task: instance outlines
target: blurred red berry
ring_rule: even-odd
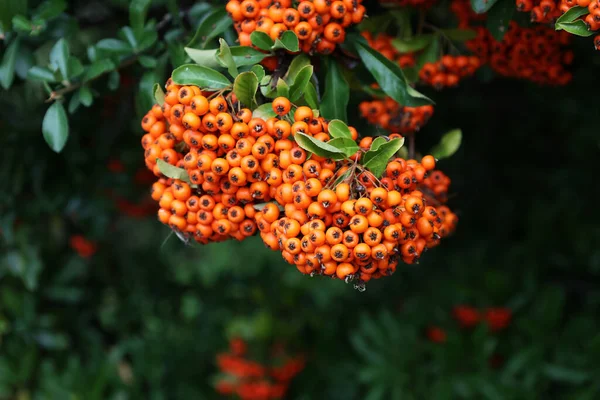
[[[453,310],[453,315],[455,319],[459,322],[462,327],[467,328],[471,328],[478,324],[480,320],[480,316],[478,311],[473,307],[461,305],[462,306],[456,306]]]
[[[70,239],[70,244],[71,248],[77,252],[80,257],[85,258],[89,258],[95,254],[97,250],[96,244],[90,241],[81,235],[73,235]]]
[[[426,334],[429,340],[435,343],[442,343],[446,342],[447,338],[447,336],[446,332],[442,329],[438,327],[433,326],[428,328]]]
[[[498,331],[504,329],[508,326],[510,322],[512,317],[512,313],[510,309],[504,308],[491,308],[486,310],[485,315],[485,319],[491,331]]]

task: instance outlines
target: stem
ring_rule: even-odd
[[[116,68],[105,72],[91,79],[67,86],[61,89],[52,91],[50,92],[49,97],[46,101],[48,103],[62,98],[64,95],[69,93],[78,89],[84,85],[97,79],[107,74],[120,69],[124,68],[133,64],[137,61],[139,55],[136,55],[124,61]]]
[[[417,30],[417,34],[420,35],[422,33],[425,23],[426,17],[426,13],[424,9],[420,9],[419,12],[419,17]]]

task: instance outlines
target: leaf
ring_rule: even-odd
[[[190,183],[189,177],[187,172],[185,169],[176,167],[166,162],[158,157],[156,161],[160,172],[164,175],[169,178],[176,179]]]
[[[74,114],[81,104],[79,91],[76,91],[71,97],[71,98],[68,105],[68,110],[69,114]]]
[[[251,47],[247,46],[235,46],[229,48],[237,66],[239,67],[241,66],[254,65],[262,61],[262,60],[271,55],[259,51]]]
[[[269,35],[263,32],[259,31],[255,31],[251,33],[250,38],[253,45],[262,50],[270,51],[274,44],[274,42]]]
[[[42,131],[44,139],[51,149],[57,153],[61,152],[65,145],[69,135],[69,128],[67,116],[63,105],[59,102],[54,102],[48,109],[45,114],[42,125]]]
[[[70,56],[67,65],[68,65],[67,69],[69,74],[69,79],[74,78],[76,78],[84,72],[84,68],[83,66],[77,57],[73,56]]]
[[[587,24],[582,20],[577,20],[573,22],[564,22],[556,24],[556,30],[564,30],[572,34],[583,37],[587,37],[591,36],[595,34],[595,32],[589,30]]]
[[[434,35],[432,40],[417,57],[416,65],[419,70],[427,63],[433,63],[440,59],[441,55],[441,43],[439,35]]]
[[[93,79],[103,74],[116,68],[115,64],[111,60],[107,59],[103,59],[96,61],[89,66],[83,78],[84,81],[88,81]]]
[[[162,88],[160,84],[156,83],[155,83],[153,87],[153,91],[154,97],[155,100],[157,105],[163,106],[165,98],[165,93]]]
[[[328,132],[332,138],[346,138],[352,140],[351,133],[350,129],[343,121],[336,119],[330,121],[328,125]]]
[[[590,377],[589,373],[585,371],[566,367],[553,364],[545,364],[543,368],[544,375],[553,380],[570,384],[579,385],[587,381]]]
[[[326,60],[327,66],[327,73],[325,79],[325,88],[321,103],[319,108],[322,116],[327,119],[339,119],[344,121],[347,120],[347,108],[349,100],[349,96],[350,92],[348,84],[342,73],[341,69],[337,62],[328,57]]]
[[[471,0],[471,6],[473,10],[474,11],[478,14],[481,14],[486,12],[495,4],[497,0]]]
[[[52,83],[56,81],[55,77],[53,72],[46,68],[41,67],[37,66],[34,66],[28,70],[27,77],[28,79],[40,81]]]
[[[588,7],[575,6],[572,7],[566,12],[559,17],[556,21],[556,25],[562,23],[573,22],[579,18],[590,13]]]
[[[132,48],[128,44],[123,41],[117,39],[110,38],[106,39],[102,39],[96,44],[96,48],[110,54],[121,55],[126,55],[132,53]]]
[[[296,133],[294,136],[296,142],[300,147],[309,152],[318,156],[340,160],[345,158],[345,154],[343,150],[337,148],[303,133]]]
[[[276,49],[284,49],[291,52],[295,53],[299,51],[299,41],[297,35],[292,31],[288,30],[283,33],[280,38],[276,39],[271,49],[275,50]]]
[[[499,0],[497,4],[496,4],[489,10],[486,26],[496,41],[502,41],[505,34],[508,30],[510,20],[511,20],[515,10],[515,5],[513,0]]]
[[[228,88],[231,84],[230,80],[222,74],[212,69],[198,65],[192,64],[185,64],[175,69],[172,74],[173,82],[182,85],[195,85],[203,89],[209,89],[218,90]]]
[[[447,158],[453,155],[459,148],[461,144],[462,138],[462,131],[459,129],[455,129],[450,131],[443,135],[440,141],[430,152],[436,159],[440,159]]]
[[[54,70],[59,70],[61,74],[63,79],[68,79],[69,77],[68,63],[69,55],[69,48],[66,40],[61,38],[57,42],[53,47],[50,52],[50,64]]]
[[[134,31],[136,35],[136,37],[140,38],[144,30],[144,25],[146,17],[149,7],[151,3],[151,0],[131,0],[129,7],[129,16],[130,24]]]
[[[304,99],[309,106],[313,109],[318,109],[319,103],[317,94],[316,89],[312,82],[309,82],[306,87],[304,94]]]
[[[364,154],[361,161],[364,167],[368,169],[378,178],[381,176],[385,169],[389,160],[404,144],[404,138],[397,138],[383,144],[376,150],[371,150]]]
[[[431,34],[422,34],[422,35],[411,37],[413,38],[405,39],[397,38],[392,40],[391,43],[398,52],[402,53],[415,52],[423,49],[434,39],[435,35]]]
[[[303,94],[307,87],[313,74],[313,69],[314,69],[312,65],[307,65],[299,71],[295,79],[291,84],[290,89],[290,95],[289,99],[293,102],[297,101]]]
[[[114,91],[115,90],[119,87],[120,83],[120,75],[118,71],[114,70],[108,75],[108,79],[107,86],[110,90]]]
[[[343,137],[339,137],[328,141],[327,144],[331,145],[343,151],[346,156],[349,157],[353,155],[361,149],[359,147],[354,140],[347,138]]]
[[[252,114],[253,118],[260,118],[264,120],[268,120],[267,119],[276,117],[277,115],[273,109],[272,104],[273,103],[266,103],[259,106],[255,109],[254,109]]]
[[[261,79],[260,84],[260,88],[262,95],[268,98],[273,98],[277,97],[277,93],[276,88],[273,88],[271,80],[272,80],[272,76],[270,75],[266,75]]]
[[[251,67],[251,72],[255,73],[259,81],[263,81],[262,80],[265,76],[265,71],[263,66],[259,65],[253,65],[252,69]]]
[[[306,54],[302,53],[294,57],[289,67],[285,77],[286,82],[291,85],[295,80],[298,75],[305,67],[310,65],[310,58]]]
[[[252,72],[245,72],[238,75],[234,82],[233,90],[237,97],[240,102],[248,108],[253,109],[256,107],[256,94],[258,87],[259,82],[257,76]]]
[[[9,89],[12,84],[14,80],[15,72],[15,68],[18,50],[19,50],[20,42],[17,38],[10,43],[10,44],[6,50],[2,59],[2,63],[0,65],[0,85],[5,89]]]
[[[383,91],[399,103],[405,106],[415,107],[434,103],[430,99],[410,87],[402,71],[399,66],[362,42],[356,42],[356,48],[365,66],[371,73]]]
[[[217,37],[230,27],[233,22],[224,8],[219,7],[212,12],[212,13],[202,20],[198,27],[194,36],[190,42],[188,43],[186,47],[204,49],[211,40]]]
[[[225,67],[226,67],[230,75],[234,78],[238,76],[238,70],[228,45],[224,39],[219,39],[220,46],[220,50],[217,55],[217,60]]]
[[[279,79],[276,86],[276,90],[277,96],[289,98],[289,87],[285,81],[283,79]]]
[[[31,32],[32,28],[32,23],[25,16],[21,15],[17,15],[12,18],[12,22],[13,28],[17,31],[27,32]]]
[[[442,29],[440,32],[450,40],[453,41],[462,42],[474,39],[477,37],[476,31],[471,29],[463,29],[455,28],[453,29]],[[514,10],[514,4],[513,7]]]
[[[89,87],[85,86],[82,86],[79,91],[79,96],[81,103],[86,107],[90,107],[93,102],[93,95]]]
[[[389,140],[383,137],[380,136],[374,139],[369,150],[373,151],[377,151],[381,146],[389,141]]]
[[[145,68],[151,69],[156,67],[158,63],[157,59],[153,57],[144,55],[142,55],[138,58],[138,62]]]
[[[212,68],[220,68],[221,64],[217,58],[218,49],[210,49],[204,50],[185,47],[184,50],[192,60],[196,63],[205,67]]]

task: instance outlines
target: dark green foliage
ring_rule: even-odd
[[[154,102],[154,83],[165,81],[171,68],[189,62],[184,47],[191,41],[197,48],[218,49],[217,35],[228,38],[230,27],[207,3],[164,1],[135,1],[135,14],[130,15],[127,1],[10,1],[0,16],[3,31],[1,85],[0,112],[0,399],[219,399],[212,387],[215,354],[225,349],[228,337],[242,335],[258,349],[273,341],[283,341],[309,359],[306,369],[292,383],[289,399],[597,399],[599,394],[600,354],[600,218],[597,211],[598,107],[594,107],[598,87],[597,58],[586,40],[577,43],[573,83],[563,88],[542,88],[520,81],[466,79],[459,88],[441,92],[424,92],[438,104],[433,119],[417,136],[417,148],[424,151],[438,145],[442,133],[459,126],[462,130],[462,148],[438,165],[453,179],[451,205],[461,216],[456,234],[423,257],[419,266],[401,266],[393,277],[370,282],[363,294],[337,280],[304,277],[263,245],[259,238],[204,246],[186,246],[155,219],[155,207],[147,204],[149,187],[140,144],[139,118]],[[452,306],[509,307],[514,317],[507,329],[494,334],[483,324],[466,331],[452,318]],[[378,132],[357,118],[357,106],[367,95],[352,90],[347,121],[364,135]],[[68,244],[73,235],[82,235],[97,244],[98,251],[89,259],[81,258]],[[68,139],[61,154],[55,153],[65,136],[56,107],[49,118],[46,111],[60,105],[68,112]],[[431,343],[424,333],[429,326],[440,326],[448,335],[444,344]],[[220,32],[209,38],[195,28],[207,29],[206,18],[213,18]],[[44,103],[54,93],[63,103]],[[320,70],[321,91],[326,75]],[[332,101],[331,114],[340,112]]]

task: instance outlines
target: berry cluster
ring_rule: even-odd
[[[479,24],[485,21],[485,15],[478,15],[471,10],[470,3],[466,0],[453,0],[451,8],[458,18],[460,28],[474,29],[477,33],[477,37],[467,42],[467,47],[480,58],[482,63],[487,63],[498,75],[530,80],[541,85],[563,85],[569,82],[573,76],[565,68],[573,62],[573,52],[564,49],[570,40],[570,35],[564,31],[556,31],[548,26],[522,27],[512,20],[502,41],[497,41],[488,30]]]
[[[285,96],[274,99],[271,106],[274,118],[257,118],[250,109],[241,107],[234,94],[204,93],[197,87],[176,85],[170,80],[166,85],[165,103],[162,107],[154,106],[143,119],[142,128],[147,132],[142,139],[147,167],[159,178],[152,186],[152,198],[159,203],[158,219],[169,226],[183,239],[205,243],[234,238],[238,240],[254,235],[257,230],[267,247],[281,251],[285,260],[294,265],[304,274],[322,274],[348,280],[355,278],[359,289],[370,279],[392,274],[400,260],[410,264],[417,262],[423,251],[437,245],[440,239],[453,231],[458,218],[444,205],[450,179],[435,169],[435,159],[429,155],[418,161],[398,158],[390,161],[380,180],[357,162],[371,146],[373,138],[363,138],[359,144],[360,150],[350,157],[338,161],[308,153],[293,140],[299,133],[325,143],[330,140],[329,122],[304,106],[295,108]],[[412,109],[404,106],[404,118],[417,118],[423,123],[425,113],[431,114],[432,109],[427,106]],[[348,140],[357,141],[359,132],[349,126]],[[414,121],[410,127],[416,128],[419,123]],[[401,136],[395,132],[389,139]]]
[[[305,0],[301,1],[283,0],[229,0],[225,8],[232,18],[239,37],[240,44],[244,46],[251,46],[250,34],[255,31],[265,32],[274,40],[281,37],[284,32],[289,30],[294,32],[299,40],[301,51],[311,54],[315,52],[323,54],[329,54],[333,52],[337,45],[344,42],[347,28],[362,21],[365,15],[365,7],[361,4],[363,0]]]
[[[363,101],[359,106],[362,117],[366,118],[369,123],[377,125],[386,130],[392,132],[398,132],[404,134],[412,133],[420,130],[429,120],[433,114],[434,108],[430,105],[415,107],[402,106],[392,99],[388,97],[383,100]],[[369,145],[364,148],[368,149]]]
[[[279,349],[274,350],[268,366],[248,359],[247,343],[240,339],[232,339],[230,343],[229,353],[222,353],[217,356],[217,365],[222,374],[216,383],[215,390],[222,395],[236,395],[243,400],[264,400],[284,398],[291,380],[303,370],[305,362],[302,358],[294,358],[287,356]]]
[[[460,56],[444,55],[441,59],[435,62],[425,63],[419,72],[419,77],[421,82],[431,86],[438,90],[447,87],[453,87],[457,86],[460,80],[466,77],[472,76],[481,65],[479,57],[475,56]]]
[[[460,305],[455,307],[452,312],[453,316],[463,328],[472,328],[482,321],[485,321],[491,331],[496,332],[506,328],[509,324],[512,318],[512,313],[510,309],[504,308],[487,308],[483,313],[472,307],[464,305]]]
[[[358,169],[356,164],[342,163],[335,172],[331,169],[329,182],[322,182],[317,176],[318,170],[304,169],[278,189],[275,198],[284,208],[284,216],[280,217],[279,209],[273,205],[268,205],[256,215],[258,227],[265,243],[274,250],[280,249],[285,260],[304,274],[333,276],[347,281],[354,280],[358,289],[371,279],[391,275],[395,270],[400,260],[408,264],[417,262],[422,252],[437,245],[441,238],[452,231],[456,223],[456,216],[451,213],[442,214],[432,205],[436,200],[431,201],[417,188],[424,180],[428,172],[435,168],[435,160],[430,156],[425,156],[421,162],[396,158],[389,163],[381,180],[376,179],[370,172]]]

